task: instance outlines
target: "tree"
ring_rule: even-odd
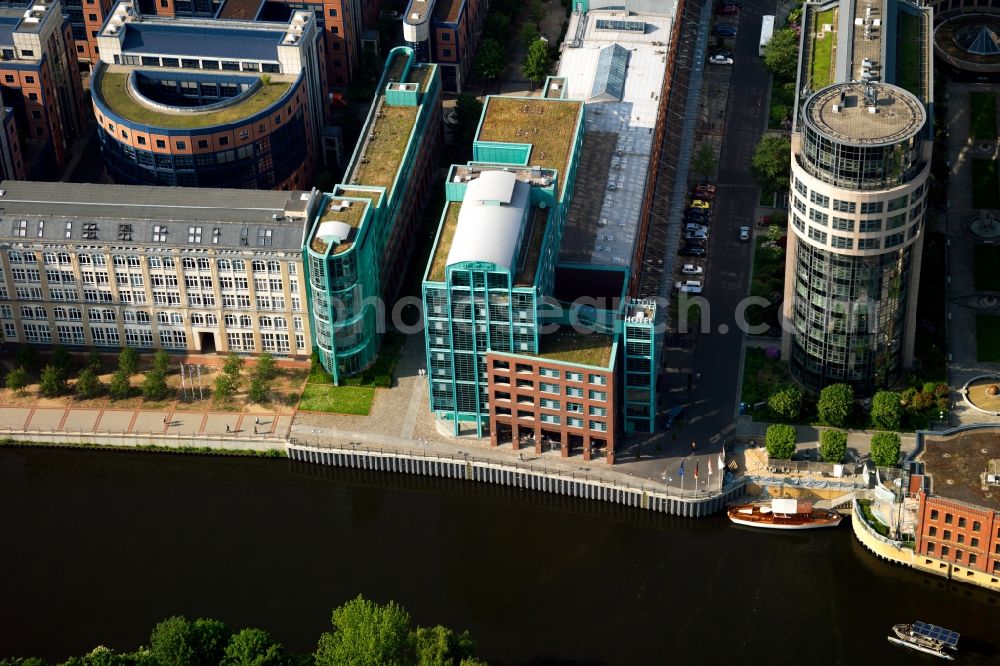
[[[163,666],[187,666],[194,663],[195,657],[194,640],[190,623],[182,616],[174,616],[164,620],[156,625],[150,637],[150,648],[156,661]]]
[[[817,405],[817,411],[820,421],[825,424],[836,427],[844,426],[853,410],[854,393],[852,386],[845,384],[834,384],[824,388],[821,392]]]
[[[98,396],[103,387],[93,367],[88,366],[82,370],[78,376],[75,386],[76,395],[81,399],[88,399]]]
[[[409,643],[410,616],[401,606],[391,601],[382,607],[359,596],[333,610],[332,617],[333,632],[325,632],[320,636],[315,656],[315,666],[391,666],[403,664],[406,660]]]
[[[153,357],[151,366],[153,371],[163,373],[164,375],[168,372],[170,364],[170,357],[168,353],[163,350],[157,350]]]
[[[473,67],[477,74],[490,82],[496,79],[503,70],[506,64],[506,57],[503,48],[499,42],[492,38],[488,38],[481,41],[475,57]]]
[[[140,387],[143,397],[148,400],[155,401],[163,400],[167,397],[169,390],[166,380],[166,374],[161,371],[153,369],[146,373],[145,377]]]
[[[245,364],[245,360],[240,356],[234,353],[230,353],[226,358],[223,368],[223,372],[238,381],[241,372]]]
[[[173,616],[156,625],[150,638],[150,649],[157,664],[161,666],[215,666],[221,663],[232,634],[230,627],[219,621],[211,619],[200,619],[190,622],[184,616]]]
[[[87,356],[86,366],[93,369],[97,375],[99,374],[103,368],[103,358],[100,352],[93,350]]]
[[[878,391],[873,398],[870,416],[872,424],[875,428],[885,430],[896,430],[900,428],[902,415],[901,397],[899,393],[888,391]]]
[[[823,430],[820,435],[820,454],[823,460],[828,463],[841,463],[846,453],[847,443],[847,432],[839,430]]]
[[[41,373],[39,387],[41,394],[45,397],[50,398],[59,396],[67,390],[66,379],[61,370],[52,365],[47,365]]]
[[[251,402],[262,404],[267,402],[267,396],[271,383],[255,375],[250,382],[248,392],[248,397]],[[218,391],[216,395],[218,396]]]
[[[64,379],[68,378],[72,359],[68,351],[63,346],[55,346],[52,350],[49,365],[55,368],[61,375]]]
[[[530,0],[528,7],[528,14],[531,19],[535,23],[537,28],[540,29],[540,23],[546,16],[547,12],[542,0]]]
[[[883,467],[894,467],[897,463],[900,451],[900,438],[897,432],[891,432],[881,431],[876,433],[872,436],[871,443],[871,460],[876,466]]]
[[[768,400],[768,406],[770,410],[784,419],[795,420],[800,416],[803,398],[803,392],[797,387],[790,385],[780,386],[772,393]]]
[[[523,49],[527,50],[532,44],[539,39],[539,33],[537,27],[530,22],[525,22],[521,24],[518,35],[518,40]]]
[[[15,361],[16,365],[24,369],[29,373],[36,372],[40,364],[39,356],[37,350],[32,346],[26,344],[20,346],[16,352]]]
[[[482,113],[483,105],[481,101],[473,95],[468,93],[461,93],[456,101],[455,114],[455,129],[454,134],[457,142],[462,146],[471,145]]]
[[[416,664],[420,666],[448,666],[459,663],[463,664],[473,656],[474,643],[468,631],[458,634],[448,628],[439,625],[430,628],[418,627],[410,636]]]
[[[12,390],[19,395],[23,395],[25,389],[29,383],[29,376],[27,371],[22,367],[17,367],[8,373],[6,380],[6,388]]]
[[[214,399],[218,402],[223,402],[232,398],[238,388],[238,380],[234,380],[232,376],[226,373],[222,373],[215,379],[215,390]]]
[[[718,162],[715,150],[711,144],[703,142],[693,156],[691,166],[693,171],[707,181],[717,171]]]
[[[278,375],[278,368],[274,359],[270,353],[266,352],[258,358],[254,371],[254,375],[264,380],[269,381],[273,380]]]
[[[535,84],[542,84],[549,73],[551,66],[551,55],[547,42],[541,40],[537,40],[531,44],[528,50],[525,62],[522,68],[522,73]]]
[[[255,628],[245,628],[233,635],[225,651],[221,666],[283,666],[285,662],[285,657],[282,646],[278,643],[264,630]]]
[[[775,424],[768,427],[766,433],[766,449],[769,457],[774,459],[789,460],[794,455],[796,448],[796,440],[797,436],[794,427],[789,425]]]
[[[125,399],[131,396],[132,392],[132,388],[129,377],[129,373],[122,368],[113,373],[109,386],[109,394],[112,399],[117,400]]]
[[[761,187],[769,191],[782,191],[787,188],[790,172],[790,163],[791,147],[789,138],[776,135],[765,135],[757,145],[752,161],[753,169]]]
[[[509,39],[511,28],[511,20],[508,15],[494,11],[489,13],[484,26],[484,32],[504,44]]]
[[[764,62],[767,68],[774,74],[776,79],[786,80],[794,80],[798,64],[799,44],[799,36],[794,30],[787,28],[775,32],[764,48]]]
[[[138,368],[138,354],[134,348],[126,347],[120,351],[118,364],[119,370],[124,371],[128,377],[135,374]]]

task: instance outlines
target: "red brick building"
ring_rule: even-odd
[[[490,440],[493,447],[509,441],[515,450],[531,445],[536,453],[558,449],[563,457],[582,453],[584,461],[603,454],[609,463],[614,463],[616,430],[614,351],[610,336],[588,333],[585,347],[576,347],[567,335],[555,336],[560,349],[546,348],[537,356],[487,352],[488,389],[490,405]],[[581,349],[591,352],[597,349],[604,365],[582,363]],[[543,343],[551,336],[542,336]]]
[[[914,491],[919,501],[916,531],[916,550],[919,554],[952,563],[959,577],[963,568],[1000,577],[1000,484],[996,479],[1000,464],[1000,440],[996,433],[978,431],[945,438],[925,437],[925,449],[918,459],[924,465],[923,474],[912,475],[910,489]]]

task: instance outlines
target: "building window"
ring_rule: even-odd
[[[606,385],[606,377],[603,375],[589,374],[588,379],[589,383],[593,385],[603,386]]]
[[[935,544],[933,543],[928,543],[927,548],[927,552],[932,555],[935,551]]]
[[[931,526],[929,529],[928,535],[931,537],[935,537],[937,533],[937,529],[935,526]]]
[[[965,528],[966,526],[966,518],[962,517],[959,517],[958,522],[958,527],[961,528]]]
[[[931,512],[930,519],[933,520],[938,520],[939,518],[939,511],[935,509],[932,509]]]
[[[566,372],[566,380],[574,382],[583,382],[583,377],[582,373],[570,372]]]
[[[941,555],[942,557],[946,557],[948,556],[950,552],[950,548],[947,546],[942,546],[941,551]]]
[[[601,421],[595,421],[591,420],[589,423],[590,430],[596,431],[605,432],[607,428],[606,423]]]
[[[952,536],[952,534],[950,530],[944,530],[943,535],[944,540],[949,541],[951,540]]]
[[[969,554],[968,560],[968,564],[971,566],[976,564],[977,560],[977,555],[975,554]]]
[[[858,246],[858,250],[875,249],[880,249],[880,238],[863,238],[859,239]]]
[[[272,230],[263,228],[258,230],[258,245],[263,246],[272,246]]]
[[[831,247],[839,249],[853,249],[854,243],[853,239],[839,236],[835,235],[831,235]]]
[[[877,232],[882,230],[882,218],[875,218],[873,219],[861,220],[859,230],[864,233],[869,232]]]
[[[810,192],[810,201],[815,204],[823,208],[829,207],[829,202],[830,200],[828,196],[822,195],[815,191]]]
[[[445,48],[443,49],[442,50],[442,57],[446,58],[450,58],[451,56],[451,49]]]
[[[188,243],[201,243],[202,239],[202,226],[190,226],[188,230]]]
[[[944,522],[949,525],[953,523],[953,515],[949,513],[946,513]]]
[[[336,17],[338,14],[337,9],[329,9],[329,16],[334,17]]]
[[[883,212],[883,202],[879,201],[874,202],[865,202],[861,204],[861,214],[870,214],[879,213]]]
[[[974,548],[978,548],[979,546],[979,539],[976,537],[972,537],[970,541],[970,546]]]

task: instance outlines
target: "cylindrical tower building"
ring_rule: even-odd
[[[930,160],[930,142],[925,140],[926,110],[919,99],[902,88],[882,83],[842,83],[823,88],[806,100],[798,114],[798,132],[793,134],[789,209],[791,226],[786,265],[784,354],[796,379],[815,392],[832,383],[850,383],[861,396],[893,383],[912,361],[917,289]]]

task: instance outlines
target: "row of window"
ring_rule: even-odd
[[[554,425],[561,425],[562,420],[561,416],[552,414],[541,414],[539,420],[543,423]],[[589,429],[593,431],[603,432],[607,431],[607,422],[590,420],[588,423]],[[567,427],[580,428],[584,428],[584,419],[573,417],[567,417],[566,422]],[[533,418],[533,414],[519,410],[518,413],[518,418]]]
[[[562,376],[561,371],[557,369],[548,367],[540,367],[537,372],[539,376],[547,378],[558,379]],[[605,375],[593,374],[587,374],[587,382],[592,385],[602,386],[606,385],[607,379]],[[568,371],[565,374],[565,380],[572,382],[583,382],[584,375],[578,372]],[[517,363],[515,367],[515,372],[534,372],[532,364]],[[509,369],[510,366],[509,362],[500,360],[493,360],[493,369]]]
[[[59,265],[64,266],[72,265],[72,254],[64,252],[43,252],[40,257],[45,266]],[[34,252],[15,250],[8,250],[7,255],[8,261],[11,265],[34,264],[38,263],[38,258]],[[252,273],[265,273],[280,274],[282,262],[271,260],[251,260],[250,265]],[[246,261],[242,259],[215,259],[217,271],[232,272],[246,272]],[[117,267],[141,268],[143,256],[139,255],[112,255],[112,264]],[[211,270],[213,261],[208,258],[180,257],[181,268],[188,269]],[[107,266],[107,256],[103,254],[79,254],[76,259],[81,266]],[[146,258],[148,268],[176,268],[175,257],[162,257],[150,256]],[[297,275],[297,269],[295,262],[285,262],[289,275]],[[193,233],[200,238],[202,227],[189,227],[189,234]],[[159,226],[153,229],[166,229]],[[214,234],[219,229],[212,229]],[[250,234],[247,227],[245,233]]]
[[[257,61],[233,61],[209,59],[181,58],[165,56],[114,54],[114,64],[137,65],[153,67],[196,69],[253,72],[280,73],[280,64]]]

